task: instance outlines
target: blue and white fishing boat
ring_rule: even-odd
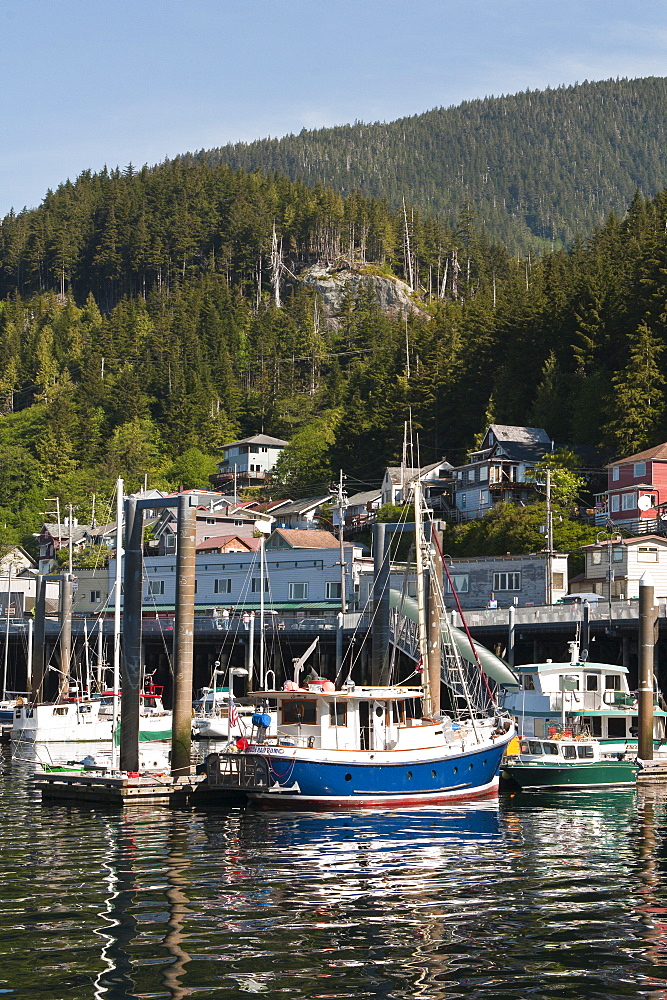
[[[243,791],[251,802],[266,808],[333,809],[398,807],[472,799],[496,794],[500,762],[515,731],[512,719],[497,712],[491,700],[475,709],[463,664],[453,642],[434,653],[431,634],[427,635],[423,580],[425,560],[437,557],[432,540],[425,540],[418,512],[416,558],[421,663],[417,671],[418,685],[359,686],[349,677],[340,690],[329,680],[316,680],[300,686],[301,661],[297,661],[294,679],[287,681],[283,689],[255,692],[277,707],[277,727],[274,733],[268,714],[258,718],[250,740],[207,758],[208,784]],[[447,712],[440,711],[440,679],[443,668],[456,674]],[[442,598],[442,578],[437,559],[429,577]],[[439,618],[446,643],[447,619],[443,613]],[[415,510],[420,511],[419,488],[415,490]]]

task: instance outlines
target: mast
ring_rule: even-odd
[[[262,532],[260,539],[260,626],[259,649],[259,685],[260,689],[264,689],[264,621],[265,617],[264,598],[265,543],[265,537]]]
[[[120,683],[120,626],[121,606],[120,602],[121,594],[122,537],[123,527],[123,480],[119,478],[116,484],[117,493],[116,506],[116,550],[114,594],[113,668],[112,726],[112,768],[117,771],[119,764],[119,748],[116,744],[116,733],[118,726],[119,707],[118,703]],[[100,631],[102,627],[101,620],[99,625]]]
[[[413,491],[415,514],[415,554],[417,585],[418,630],[420,657],[422,668],[422,684],[424,691],[424,712],[427,716],[432,713],[429,668],[429,655],[425,598],[424,575],[424,545],[421,503],[421,483],[418,475],[414,481]]]
[[[11,578],[12,565],[10,561],[8,571],[8,578],[6,616],[5,645],[4,652],[3,682],[2,693],[2,700],[6,702],[7,696],[8,653],[9,647],[10,621]]]

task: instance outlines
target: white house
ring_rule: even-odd
[[[619,535],[582,547],[586,560],[584,573],[571,580],[572,593],[597,593],[608,600],[610,591],[613,598],[630,600],[639,597],[639,579],[648,568],[654,581],[656,599],[667,599],[667,539],[660,536],[646,534],[630,538],[623,538]]]
[[[237,489],[263,484],[267,475],[274,467],[280,455],[289,442],[264,434],[258,434],[223,446],[223,458],[218,467],[218,473],[209,479],[217,489],[224,489],[227,493],[236,485]]]

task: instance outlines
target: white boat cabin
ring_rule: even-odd
[[[565,739],[554,741],[549,740],[541,741],[533,739],[521,739],[520,744],[520,752],[517,759],[522,762],[560,763],[565,762],[572,764],[579,762],[589,762],[603,760],[603,755],[600,744],[596,741],[569,740]]]
[[[520,733],[524,736],[546,737],[552,728],[567,725],[587,733],[592,737],[605,740],[637,739],[638,713],[636,694],[628,689],[628,670],[622,666],[578,660],[568,662],[551,662],[526,664],[514,669],[519,678],[519,688],[505,692],[502,706],[517,719]],[[664,740],[666,712],[660,708],[656,697],[654,701],[654,739]]]
[[[424,748],[445,742],[460,745],[468,737],[475,738],[470,725],[453,722],[449,717],[427,718],[421,716],[422,688],[394,687],[363,687],[348,685],[338,692],[331,682],[310,682],[304,690],[293,685],[288,690],[254,692],[277,702],[277,734],[270,733],[267,742],[276,742],[279,746],[356,751],[386,751]],[[487,720],[476,721],[475,725],[486,729]]]

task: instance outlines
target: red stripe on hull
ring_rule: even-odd
[[[274,796],[251,800],[250,805],[254,808],[265,810],[296,810],[321,811],[402,808],[415,806],[436,805],[462,802],[498,796],[498,778],[490,784],[480,789],[470,789],[466,791],[445,793],[427,796],[377,798],[361,800],[352,798],[348,799],[323,798],[311,799],[297,795],[291,797],[278,794]]]

